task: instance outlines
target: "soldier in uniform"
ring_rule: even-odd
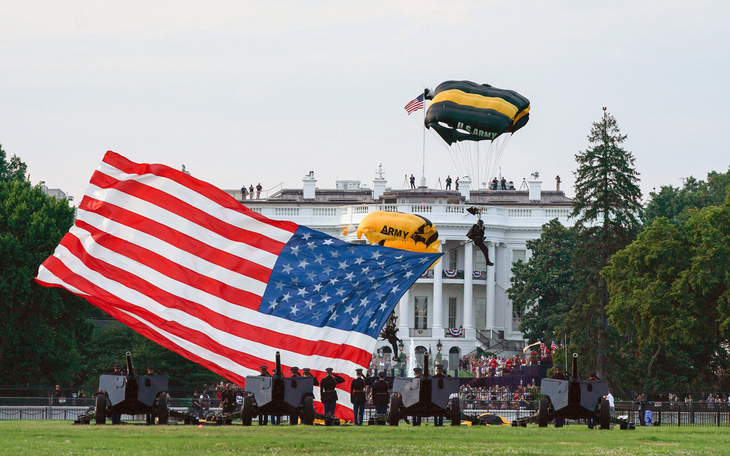
[[[441,378],[450,377],[450,375],[444,372],[444,368],[443,364],[436,364],[436,371],[432,378]],[[443,420],[444,416],[434,416],[434,426],[443,426]]]
[[[551,378],[558,380],[569,380],[569,376],[565,373],[563,365],[559,364],[555,364],[555,371]],[[562,427],[565,423],[565,418],[555,418],[555,427]]]
[[[382,370],[378,375],[379,378],[373,382],[371,389],[373,401],[377,415],[382,416],[386,415],[389,401],[389,392],[390,386],[386,379],[386,373]]]
[[[263,414],[259,414],[259,418],[258,416],[260,426],[269,424],[268,423],[268,415]],[[271,375],[268,371],[268,367],[264,365],[263,365],[261,366],[260,367],[260,376],[266,376],[271,377]]]
[[[412,416],[413,424],[415,426],[419,426],[421,425],[422,417],[418,416]],[[416,367],[413,369],[414,373],[414,377],[417,378],[421,378],[422,376],[422,370],[420,367]]]
[[[156,375],[154,367],[154,365],[148,363],[147,367],[147,371],[146,375]],[[146,417],[146,422],[148,425],[152,425],[155,423],[154,416],[151,414],[147,414]]]
[[[314,380],[314,386],[319,386],[319,382],[317,378],[310,372],[310,368],[304,368],[303,371],[303,375],[308,377],[312,377]]]
[[[366,383],[363,375],[362,368],[357,368],[356,373],[357,377],[351,381],[351,401],[353,405],[354,420],[354,424],[359,426],[363,424],[365,401],[366,403],[366,396],[365,391]]]
[[[290,378],[296,377],[300,377],[301,375],[298,368],[299,367],[293,366],[290,369],[290,374],[291,372]],[[297,425],[299,420],[299,416],[296,414],[290,415],[288,424],[293,425]]]
[[[488,248],[484,242],[485,237],[484,224],[482,219],[478,219],[477,223],[472,226],[468,232],[466,236],[473,241],[476,246],[481,250],[485,258],[486,264],[488,266],[493,266],[493,263],[489,259],[489,255]]]
[[[116,375],[121,376],[125,375],[125,374],[120,363],[114,363],[112,372],[108,375]],[[121,413],[115,413],[110,416],[111,424],[121,424]]]
[[[324,416],[330,418],[335,418],[336,403],[338,398],[337,396],[336,385],[345,382],[343,378],[333,373],[333,368],[326,368],[327,376],[320,381],[320,398],[324,406]]]
[[[595,418],[591,418],[587,419],[587,426],[590,430],[595,428],[597,423]],[[589,374],[589,380],[593,381],[594,380],[600,380],[600,379],[597,375],[596,371],[591,371]],[[606,400],[603,398],[601,398],[601,400]],[[600,406],[600,402],[599,400],[599,404]]]

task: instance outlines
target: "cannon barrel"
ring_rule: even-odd
[[[277,378],[282,378],[281,359],[280,353],[281,352],[277,351],[275,357],[275,369],[274,374],[273,376]]]
[[[131,356],[131,352],[127,350],[126,354],[127,370],[127,375],[131,377],[135,375],[134,369]]]
[[[577,353],[573,353],[572,368],[572,378],[578,378],[578,355]]]

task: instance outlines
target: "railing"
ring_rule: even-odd
[[[326,224],[349,223],[358,223],[366,215],[372,212],[378,211],[401,212],[427,215],[430,220],[435,223],[460,220],[464,221],[462,216],[466,211],[467,205],[441,204],[430,204],[426,203],[416,204],[357,204],[333,206],[329,204],[315,205],[300,205],[296,203],[283,205],[278,202],[274,204],[260,200],[247,200],[246,204],[251,210],[273,218],[316,218],[311,222]],[[484,206],[482,210],[482,218],[488,223],[511,225],[540,227],[549,220],[554,218],[567,219],[570,214],[570,209],[554,208],[544,208],[494,207]]]
[[[645,423],[652,426],[707,426],[730,427],[730,403],[726,402],[707,403],[703,402],[652,402],[647,404],[646,408],[650,413],[651,419]],[[0,397],[0,419],[35,419],[76,420],[78,415],[86,413],[94,404],[94,398],[69,398],[61,405],[54,404],[49,397],[24,398],[10,397]],[[514,400],[511,393],[494,393],[486,391],[461,391],[460,396],[461,408],[465,417],[475,417],[482,413],[490,413],[502,416],[509,421],[530,416],[537,410],[538,404],[537,400]],[[639,426],[643,423],[640,416],[641,408],[636,401],[616,401],[613,417],[625,419]],[[193,402],[190,398],[171,398],[170,406],[181,411],[187,411]],[[219,404],[217,399],[211,399],[208,405],[204,408],[205,413],[218,411]],[[143,415],[124,415],[122,420],[145,420]],[[366,408],[366,418],[374,414],[374,409],[369,404]],[[571,424],[582,424],[582,420],[572,420]]]

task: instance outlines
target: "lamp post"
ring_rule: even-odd
[[[440,339],[438,339],[438,341],[436,345],[437,349],[437,354],[435,358],[436,364],[441,364],[442,360],[442,356],[441,351],[443,347],[443,346]]]

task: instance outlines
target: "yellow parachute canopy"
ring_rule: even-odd
[[[433,224],[426,218],[418,215],[384,211],[376,211],[365,216],[357,228],[357,236],[360,240],[364,234],[370,244],[376,244],[399,249],[420,252],[438,253],[438,232]]]

